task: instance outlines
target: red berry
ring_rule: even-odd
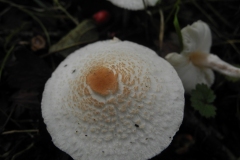
[[[98,24],[103,24],[107,22],[108,22],[108,21],[110,18],[110,13],[109,12],[105,10],[100,10],[102,11],[99,11],[93,15],[93,17],[94,21]]]

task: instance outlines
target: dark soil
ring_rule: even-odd
[[[71,157],[54,146],[48,133],[41,114],[41,98],[45,83],[55,69],[70,50],[63,50],[50,53],[49,49],[77,25],[65,13],[54,5],[53,1],[45,0],[0,0],[0,60],[1,64],[0,95],[0,159],[7,160],[71,160]],[[215,82],[211,88],[217,96],[213,104],[217,109],[216,117],[212,118],[205,118],[191,107],[190,96],[186,95],[185,115],[180,129],[174,137],[172,142],[168,148],[151,160],[240,160],[240,80],[233,81],[215,72]],[[163,1],[155,7],[151,7],[145,10],[137,11],[130,11],[119,8],[104,0],[60,0],[62,7],[80,23],[85,19],[92,19],[93,15],[102,9],[110,12],[110,17],[102,24],[95,24],[95,28],[98,38],[86,41],[80,40],[73,46],[79,48],[94,41],[110,39],[115,36],[122,40],[129,40],[146,46],[156,51],[162,57],[168,53],[180,51],[179,46],[173,42],[177,41],[175,29],[173,23],[174,14],[170,14],[174,7],[175,0]],[[183,27],[200,19],[208,23],[212,31],[213,43],[211,52],[218,55],[223,60],[235,65],[240,65],[240,0],[182,0],[178,15],[179,25]],[[159,35],[160,20],[159,10],[162,10],[165,21],[164,38],[160,49]],[[42,48],[41,44],[46,44]]]

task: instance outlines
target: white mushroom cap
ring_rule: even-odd
[[[115,39],[111,40],[98,42],[91,44],[76,51],[69,56],[60,64],[46,84],[42,101],[42,114],[54,144],[77,160],[91,160],[95,159],[100,160],[143,160],[148,159],[158,154],[168,146],[179,127],[182,121],[184,104],[184,90],[181,81],[173,68],[168,62],[161,58],[153,51],[143,46],[130,42]]]
[[[145,7],[152,6],[156,5],[156,4],[158,0],[107,0],[109,1],[115,5],[122,8],[132,10],[141,10],[145,8]]]

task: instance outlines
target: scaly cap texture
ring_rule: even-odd
[[[98,159],[99,160],[131,160],[135,159],[142,160],[148,159],[159,153],[167,147],[172,140],[172,138],[182,122],[184,102],[184,92],[182,84],[174,69],[168,62],[161,58],[153,51],[143,46],[131,42],[116,39],[112,40],[104,41],[94,43],[75,51],[60,64],[46,84],[42,101],[42,114],[54,144],[77,160],[83,159],[88,160]]]

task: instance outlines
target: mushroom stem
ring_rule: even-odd
[[[200,67],[207,67],[219,72],[225,75],[233,77],[240,77],[240,69],[229,64],[224,61],[217,56],[213,54],[208,54],[196,52],[197,53],[192,53],[189,57],[193,64]]]

